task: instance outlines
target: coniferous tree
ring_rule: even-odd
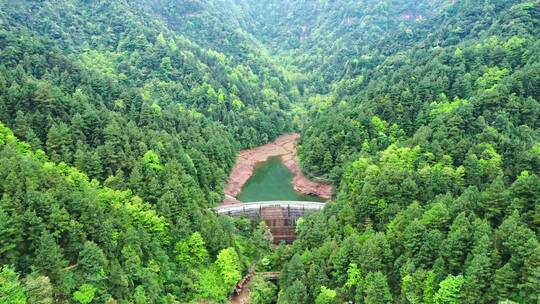
[[[364,302],[367,304],[373,304],[392,303],[392,295],[388,285],[386,276],[381,272],[371,272],[366,275],[364,288],[365,290],[365,295]]]

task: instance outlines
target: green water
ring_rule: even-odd
[[[270,157],[267,161],[257,165],[253,174],[243,187],[241,192],[237,197],[240,201],[247,202],[281,200],[304,201],[324,201],[326,200],[318,196],[306,195],[295,191],[291,183],[293,176],[292,172],[284,165],[279,157]]]

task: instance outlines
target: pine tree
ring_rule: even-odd
[[[493,279],[493,273],[492,262],[489,256],[492,248],[488,236],[484,234],[478,241],[473,251],[473,256],[471,261],[465,271],[463,290],[462,292],[463,296],[462,301],[465,303],[488,303],[492,302],[492,296],[489,292],[489,288]]]
[[[20,240],[20,236],[18,236],[17,230],[17,226],[14,221],[14,217],[10,217],[7,213],[2,210],[2,200],[0,200],[0,257],[2,257],[2,261],[14,261],[16,258],[17,252],[16,248],[18,240]]]
[[[70,131],[66,124],[62,123],[53,126],[48,130],[47,137],[46,145],[48,154],[54,162],[62,162],[70,163],[72,159],[72,144],[73,144]]]
[[[522,287],[522,290],[525,296],[524,301],[528,303],[538,303],[540,300],[540,243],[535,239],[531,239],[527,242],[528,247],[531,248],[531,252],[529,256],[525,261],[523,266],[526,271],[525,277],[526,279]]]
[[[105,268],[107,261],[103,252],[100,247],[93,242],[89,241],[84,243],[83,248],[80,253],[78,262],[79,268],[84,274],[85,282],[93,283],[97,286],[101,280],[105,279]]]
[[[365,304],[387,304],[392,303],[392,296],[387,280],[386,275],[381,272],[371,272],[366,275],[364,288],[365,292]]]
[[[471,241],[471,225],[465,214],[466,213],[460,213],[456,218],[452,224],[449,232],[443,246],[442,255],[446,258],[449,272],[455,274],[459,273],[462,268],[469,250]]]
[[[492,294],[496,295],[496,299],[499,301],[510,299],[515,299],[515,292],[516,286],[515,282],[517,282],[519,278],[519,274],[513,269],[511,263],[507,263],[495,271],[493,289]]]
[[[307,300],[308,296],[306,287],[301,281],[297,279],[292,282],[292,284],[285,288],[280,294],[278,301],[279,304],[307,304]]]
[[[57,243],[51,234],[47,232],[43,232],[40,239],[40,243],[36,251],[36,257],[33,264],[40,273],[44,273],[54,281],[58,279],[62,268],[65,267],[66,263],[64,259],[61,247]]]
[[[290,286],[296,280],[303,280],[305,277],[305,271],[301,256],[299,254],[295,254],[291,259],[284,267],[282,273],[280,277],[280,286],[285,287]]]

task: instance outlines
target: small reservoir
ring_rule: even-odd
[[[269,157],[267,161],[257,164],[255,168],[254,173],[245,184],[237,197],[240,201],[247,202],[280,200],[301,201],[310,201],[323,202],[327,200],[317,196],[303,194],[294,190],[292,183],[293,174],[283,163],[279,156]]]

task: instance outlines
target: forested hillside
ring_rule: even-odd
[[[292,257],[282,271],[280,303],[391,303],[537,303],[540,292],[540,245],[538,237],[540,220],[540,77],[539,4],[525,1],[456,1],[440,7],[431,18],[419,20],[402,31],[395,31],[380,39],[385,45],[366,43],[361,56],[382,56],[380,63],[339,77],[327,95],[319,99],[325,106],[316,108],[315,119],[303,129],[300,154],[305,170],[315,176],[325,176],[339,186],[336,201],[328,205],[323,213],[312,216],[298,227],[300,237],[295,243]],[[335,32],[321,26],[311,30],[322,36]],[[343,72],[348,65],[330,66],[329,71]],[[309,6],[301,6],[297,9],[309,11]]]
[[[224,303],[238,281],[254,263],[280,273],[279,290],[258,276],[254,281],[252,303],[315,304],[348,303],[539,303],[540,288],[540,3],[528,0],[266,0],[12,1],[0,1],[0,303]],[[303,134],[297,150],[304,173],[335,184],[335,198],[319,213],[300,220],[297,227],[298,240],[291,246],[270,247],[267,228],[242,219],[215,216],[210,210],[223,200],[223,187],[239,149],[257,146],[293,130]]]
[[[421,1],[400,0],[384,1],[375,0],[359,1],[287,1],[275,0],[265,1],[248,0],[256,24],[249,29],[258,37],[292,70],[297,70],[306,77],[305,86],[315,93],[328,93],[334,83],[344,77],[352,78],[376,66],[389,55],[404,49],[407,45],[403,40],[415,35],[416,25],[421,24],[448,5],[448,1],[443,0]],[[355,83],[348,83],[356,89]]]
[[[157,202],[150,203],[128,190],[121,191],[102,186],[95,180],[90,181],[85,174],[62,163],[54,165],[41,150],[32,153],[30,146],[19,142],[7,128],[0,124],[0,178],[4,181],[1,186],[0,219],[2,269],[0,271],[0,303],[52,303],[56,301],[72,303],[166,303],[185,302],[193,298],[223,300],[228,296],[245,268],[249,266],[263,248],[254,245],[264,243],[263,230],[252,231],[244,221],[233,222],[225,218],[218,218],[205,208],[204,194],[188,176],[175,176],[177,171],[183,171],[180,164],[162,165],[156,162],[144,162],[144,174],[162,175],[166,182],[164,192]],[[16,271],[26,274],[20,278]]]
[[[513,4],[506,1],[486,3],[484,7],[478,7],[472,0],[462,3],[456,3],[445,11],[445,18],[438,17],[418,25],[412,32],[425,33],[425,37],[419,36],[416,46],[387,57],[377,68],[365,70],[352,78],[345,77],[339,80],[332,93],[327,98],[332,105],[326,112],[317,114],[319,118],[305,128],[303,139],[303,160],[307,170],[315,174],[325,175],[337,182],[340,177],[344,164],[356,158],[363,147],[370,149],[369,153],[383,149],[393,142],[415,139],[414,144],[420,144],[422,139],[429,141],[429,150],[441,156],[447,153],[461,164],[472,145],[485,139],[475,140],[473,135],[494,129],[500,138],[496,139],[497,151],[504,154],[505,167],[514,167],[511,173],[514,177],[525,169],[531,169],[531,155],[528,166],[518,161],[526,157],[521,149],[530,149],[538,140],[538,79],[539,59],[537,33],[540,20],[538,6],[531,4]],[[511,142],[514,147],[501,147],[504,141]],[[399,34],[388,40],[402,41]],[[520,136],[522,140],[511,140],[512,136]],[[482,12],[485,18],[477,17],[476,12]],[[473,119],[481,124],[474,128]],[[460,130],[449,134],[452,127]],[[463,29],[476,28],[470,32]],[[517,132],[510,129],[521,128]],[[343,123],[332,124],[337,120]],[[517,143],[523,141],[524,147]]]
[[[233,222],[215,216],[208,210],[221,201],[223,184],[239,148],[261,144],[292,128],[290,96],[295,96],[283,76],[264,60],[247,63],[213,49],[203,48],[166,24],[154,10],[151,2],[95,1],[3,1],[1,5],[0,44],[0,119],[19,139],[27,142],[35,154],[12,138],[3,125],[0,216],[0,264],[4,266],[0,282],[18,287],[0,294],[1,303],[26,303],[17,291],[25,291],[27,302],[32,303],[43,297],[42,303],[64,302],[73,303],[159,303],[188,302],[194,299],[225,301],[242,273],[258,254],[248,222]],[[14,271],[20,274],[19,284]]]

